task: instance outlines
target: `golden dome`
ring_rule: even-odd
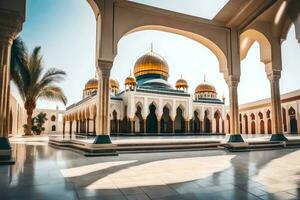
[[[98,80],[95,78],[93,78],[89,80],[85,85],[85,90],[97,90],[98,88]]]
[[[110,88],[115,89],[119,89],[119,85],[118,81],[114,79],[110,79]]]
[[[151,51],[139,58],[136,62],[134,68],[134,75],[137,79],[139,76],[151,74],[163,76],[163,77],[168,78],[169,76],[169,68],[167,63],[160,55],[156,53],[151,50]]]
[[[198,93],[202,93],[209,92],[217,94],[215,87],[213,85],[206,82],[204,82],[200,84],[196,87],[195,91],[196,95]]]
[[[186,80],[185,80],[181,77],[180,79],[176,81],[176,85],[174,86],[178,89],[183,88],[188,88],[188,84]]]
[[[131,85],[135,86],[136,85],[136,81],[135,77],[134,77],[130,75],[131,76],[128,76],[125,80],[125,85]]]

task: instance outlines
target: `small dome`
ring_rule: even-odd
[[[131,85],[135,86],[136,85],[136,81],[135,77],[134,77],[130,75],[131,76],[128,76],[125,80],[125,85]]]
[[[178,89],[184,88],[188,88],[188,84],[187,81],[182,78],[180,78],[180,79],[176,81],[176,83],[175,87]]]
[[[151,51],[139,58],[136,62],[134,68],[134,75],[139,81],[139,78],[144,77],[148,75],[153,75],[158,77],[162,77],[166,79],[169,77],[169,68],[167,63],[164,59],[163,57],[156,53],[151,50]]]
[[[90,79],[85,85],[85,89],[83,90],[97,90],[98,88],[98,79],[94,78]]]
[[[118,81],[114,79],[110,79],[110,88],[113,89],[119,89],[119,85]]]
[[[217,94],[215,87],[213,85],[206,82],[204,82],[200,84],[196,87],[195,92],[195,94],[203,93],[208,92]]]

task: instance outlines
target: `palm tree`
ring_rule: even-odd
[[[19,37],[14,42],[11,53],[11,75],[12,79],[16,85],[19,92],[24,102],[24,106],[27,112],[27,125],[25,131],[25,135],[32,135],[32,116],[33,112],[36,107],[36,102],[38,99],[57,100],[63,102],[66,106],[67,99],[63,92],[61,88],[55,85],[57,83],[63,80],[66,74],[64,71],[53,68],[48,69],[44,74],[44,67],[42,61],[42,57],[40,53],[42,47],[35,47],[33,51],[29,56],[25,45]]]

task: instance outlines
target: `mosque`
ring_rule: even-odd
[[[136,62],[134,66],[133,73],[124,80],[125,89],[121,92],[118,80],[110,79],[110,126],[111,134],[127,133],[144,134],[191,133],[224,133],[225,103],[224,105],[225,97],[221,101],[217,96],[217,92],[214,86],[205,80],[196,87],[194,93],[188,93],[188,82],[181,77],[173,87],[168,81],[169,75],[169,67],[167,61],[151,49],[151,51],[140,57]],[[81,133],[95,134],[96,124],[96,106],[98,85],[99,85],[97,77],[94,77],[87,82],[84,88],[82,100],[69,106],[65,113],[65,119],[70,122],[66,126],[66,130],[70,132]]]
[[[219,99],[215,87],[204,79],[204,81],[198,85],[192,94],[188,92],[188,82],[182,78],[178,79],[174,87],[168,82],[169,72],[169,66],[165,59],[152,50],[140,57],[136,62],[133,69],[133,76],[131,73],[124,81],[125,89],[121,92],[118,80],[110,79],[110,131],[111,135],[132,134],[141,135],[158,134],[171,134],[190,133],[194,134],[209,133],[231,133],[229,107],[225,105],[225,98]],[[97,116],[98,92],[99,82],[96,76],[87,81],[83,90],[82,100],[71,105],[66,110],[52,109],[35,109],[34,116],[42,112],[46,113],[49,119],[45,125],[45,134],[67,133],[89,135],[95,135],[98,124]],[[245,134],[273,134],[272,126],[271,103],[269,98],[240,105],[239,114],[239,125],[240,133]],[[281,94],[281,105],[283,133],[289,133],[296,134],[300,133],[300,90],[296,90],[288,93]],[[10,96],[10,114],[9,135],[23,135],[23,126],[26,122],[26,112],[22,102],[13,92]]]

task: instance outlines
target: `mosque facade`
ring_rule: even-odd
[[[110,130],[112,135],[127,134],[138,134],[142,135],[157,134],[190,133],[196,134],[207,133],[231,133],[229,107],[224,105],[225,99],[218,99],[217,91],[214,86],[205,80],[197,86],[193,93],[188,93],[188,82],[182,78],[178,79],[174,87],[168,82],[169,74],[169,67],[166,61],[158,54],[151,50],[136,61],[133,69],[133,73],[124,80],[125,89],[121,92],[118,80],[110,79]],[[45,134],[55,134],[66,133],[90,135],[95,135],[97,123],[97,94],[99,82],[97,77],[93,77],[86,83],[82,93],[82,100],[71,105],[66,110],[54,109],[36,109],[33,115],[34,117],[41,112],[46,113],[48,119],[45,125]],[[240,105],[239,112],[239,125],[240,133],[245,134],[273,134],[270,98],[261,100]],[[281,105],[283,133],[296,134],[300,133],[300,89],[281,95]],[[26,122],[26,110],[24,109],[23,102],[12,93],[10,97],[9,128],[9,135],[23,135],[24,131],[23,126]]]
[[[217,92],[214,86],[205,80],[196,87],[194,93],[188,93],[188,82],[182,78],[177,81],[174,87],[168,82],[169,74],[169,67],[165,59],[152,50],[141,57],[135,62],[133,73],[124,80],[125,89],[121,92],[118,80],[110,79],[110,126],[111,134],[127,133],[146,134],[181,133],[225,133],[225,127],[224,121],[226,114],[224,99],[220,100],[217,96]],[[87,82],[83,91],[83,99],[80,101],[68,107],[65,113],[65,121],[70,123],[65,123],[65,131],[70,132],[94,134],[97,126],[96,121],[97,111],[96,107],[97,103],[98,78],[94,77]]]

